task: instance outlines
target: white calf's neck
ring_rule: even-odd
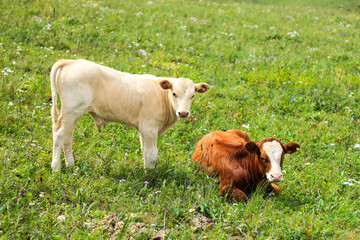
[[[271,175],[274,174],[281,174],[281,167],[280,162],[281,164],[281,158],[283,153],[283,149],[281,145],[278,141],[272,140],[274,141],[269,142],[265,142],[263,145],[263,149],[268,156],[271,164],[271,168],[269,172],[266,173],[267,179],[270,179],[271,181]],[[281,179],[282,181],[282,176]]]

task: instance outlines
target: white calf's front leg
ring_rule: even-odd
[[[143,154],[144,164],[144,168],[151,169],[155,168],[158,159],[157,138],[157,131],[141,131],[140,134],[141,147]]]
[[[140,134],[140,138],[141,148],[142,153],[144,154],[144,143],[141,132]]]

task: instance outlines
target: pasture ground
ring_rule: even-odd
[[[147,239],[151,238],[190,239],[360,239],[360,139],[359,135],[360,117],[360,40],[359,8],[354,1],[317,1],[315,5],[308,1],[273,1],[269,4],[259,1],[177,1],[173,0],[119,1],[51,0],[19,1],[1,0],[0,5],[0,234],[0,239]],[[90,116],[84,116],[78,122],[74,138],[75,167],[64,169],[55,175],[51,171],[52,139],[50,111],[51,105],[49,74],[52,65],[60,58],[85,58],[125,72],[153,74],[159,76],[188,77],[197,82],[209,82],[213,88],[209,92],[195,97],[191,115],[161,136],[158,142],[160,158],[157,170],[144,172],[137,131],[115,123],[107,125],[100,134]],[[257,191],[246,204],[227,201],[219,195],[218,182],[198,171],[190,159],[198,139],[210,131],[243,128],[255,142],[273,136],[285,142],[295,141],[301,144],[300,152],[287,156],[284,165],[284,181],[279,184],[284,193],[276,197]]]

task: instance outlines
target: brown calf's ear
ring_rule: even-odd
[[[290,154],[291,154],[297,151],[297,148],[300,148],[300,145],[298,143],[294,142],[289,142],[291,143],[288,143],[284,145],[285,153]]]
[[[164,89],[164,90],[171,89],[172,89],[172,83],[168,80],[161,80],[159,83],[160,87]]]
[[[260,150],[256,143],[252,141],[248,142],[247,142],[245,146],[246,150],[251,153],[253,154],[257,154],[260,153]]]
[[[210,88],[210,86],[208,84],[204,83],[198,83],[200,84],[195,84],[195,91],[200,93],[204,93],[208,91]]]

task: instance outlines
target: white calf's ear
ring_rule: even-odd
[[[204,93],[208,91],[210,88],[210,86],[208,84],[204,83],[198,83],[200,84],[195,84],[195,91],[200,93]]]
[[[168,80],[161,80],[159,83],[160,87],[164,89],[164,90],[171,89],[172,89],[172,83]]]

